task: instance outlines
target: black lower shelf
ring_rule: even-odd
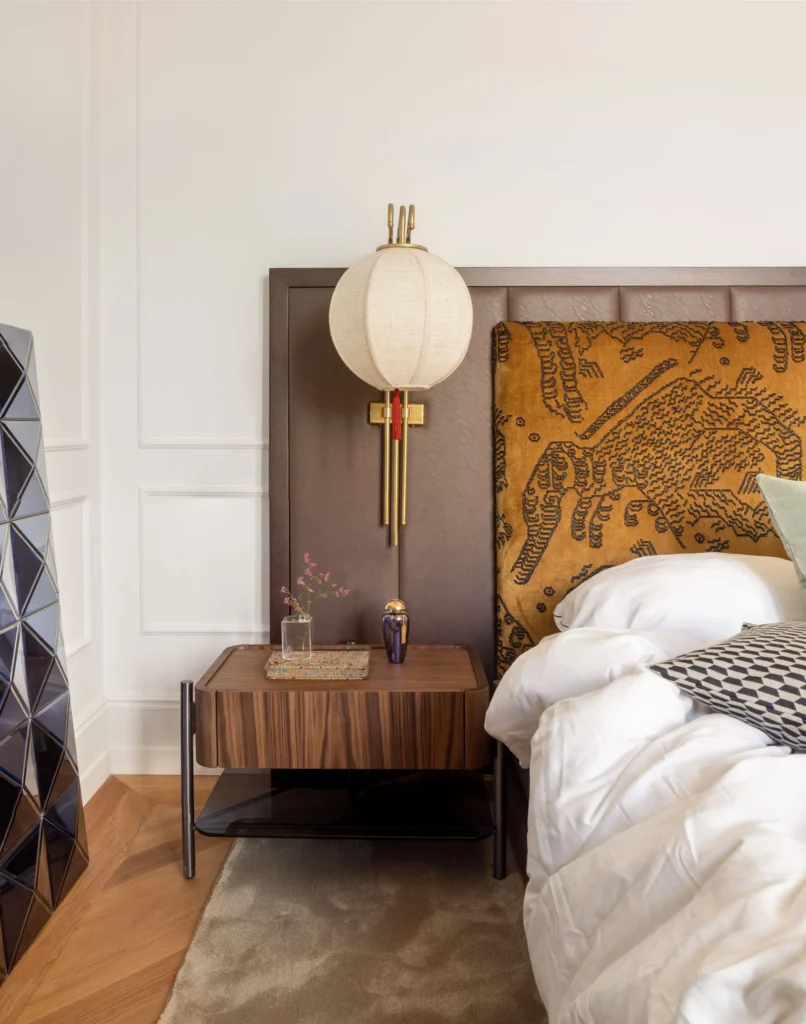
[[[195,823],[196,830],[210,836],[453,839],[482,839],[492,835],[494,829],[484,777],[479,772],[449,771],[396,772],[392,771],[273,770],[259,771],[227,769],[223,772]]]

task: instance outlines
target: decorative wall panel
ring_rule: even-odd
[[[48,499],[32,337],[30,332],[0,324],[0,981],[7,976],[86,867],[88,855],[68,689]]]

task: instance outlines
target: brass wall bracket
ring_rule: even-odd
[[[424,425],[425,419],[425,406],[422,404],[411,403],[407,406],[409,411],[408,422],[409,426],[415,426]],[[373,425],[383,425],[385,404],[384,402],[371,402],[369,405],[369,423]]]
[[[384,402],[369,403],[369,423],[383,426],[383,482],[382,515],[383,525],[390,527],[390,539],[393,546],[397,547],[399,543],[399,528],[407,524],[408,426],[424,425],[424,406],[420,404],[410,404],[407,390],[398,391],[384,390]],[[396,439],[393,435],[392,420],[396,406],[400,413],[399,435]]]

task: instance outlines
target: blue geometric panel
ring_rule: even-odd
[[[0,744],[0,771],[18,785],[22,785],[25,773],[29,727],[26,720],[26,724],[10,733]]]
[[[5,698],[0,707],[0,741],[29,718],[27,711],[11,685],[3,683],[7,691]]]
[[[59,743],[63,748],[66,742],[69,710],[69,696],[66,692],[36,714],[36,721],[45,728]]]
[[[8,828],[0,846],[0,858],[4,857],[14,849],[23,837],[40,819],[39,809],[24,791],[17,791],[17,799],[10,804],[9,810],[11,817]]]
[[[20,447],[7,427],[0,421],[0,443],[3,461],[3,472],[5,480],[5,504],[8,515],[11,519],[15,514],[17,505],[34,471],[32,462]]]
[[[5,414],[5,418],[11,420],[30,420],[36,418],[39,414],[29,382],[23,381],[8,407]]]
[[[37,714],[40,709],[50,705],[52,701],[60,695],[67,692],[67,682],[58,660],[54,659],[50,667],[44,684],[40,692],[38,701],[35,707]]]
[[[30,516],[35,516],[46,513],[50,507],[42,484],[36,471],[34,470],[27,484],[14,514],[19,518]]]
[[[76,778],[53,803],[46,814],[46,819],[58,827],[68,835],[74,838],[77,836],[78,810],[80,795]]]
[[[45,461],[31,332],[0,325],[0,983],[27,949],[87,865],[87,844],[60,624],[57,580],[46,486]]]
[[[23,838],[0,863],[0,870],[9,876],[15,881],[33,890],[35,885],[38,860],[40,831],[40,825],[37,820],[36,826],[29,831]]]
[[[7,970],[15,963],[17,948],[34,895],[31,891],[0,872],[0,931]]]
[[[4,325],[2,329],[2,335],[7,348],[7,352],[13,355],[21,368],[25,368],[32,353],[32,336],[30,331],[8,325]]]
[[[24,367],[25,363],[20,364],[11,352],[5,339],[5,332],[3,332],[4,343],[0,349],[0,412],[4,413],[9,401],[16,391],[25,376]]]
[[[58,595],[54,585],[49,576],[47,570],[43,570],[40,575],[33,591],[25,607],[25,612],[26,616],[30,616],[31,614],[53,605],[58,601]]]
[[[53,664],[54,656],[25,623],[21,631],[21,643],[19,649],[24,660],[30,706],[35,709],[39,701],[40,693],[45,684]]]

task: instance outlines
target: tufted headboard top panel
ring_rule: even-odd
[[[426,406],[426,425],[411,431],[409,468],[409,513],[399,549],[391,549],[380,518],[381,431],[367,423],[367,404],[379,397],[342,364],[328,336],[328,305],[341,269],[272,269],[267,287],[269,382],[268,408],[270,520],[264,531],[270,549],[271,581],[265,597],[273,636],[277,636],[284,609],[279,589],[299,568],[304,551],[309,551],[352,591],[351,599],[317,610],[316,641],[379,640],[379,617],[386,599],[401,595],[408,602],[412,618],[412,641],[473,644],[490,674],[495,670],[496,549],[493,474],[493,329],[501,321],[581,321],[645,323],[655,321],[806,321],[806,268],[523,268],[477,267],[461,269],[473,299],[474,325],[468,356],[452,377],[418,397]]]
[[[806,322],[728,322],[524,322],[499,324],[494,331],[496,528],[498,593],[497,627],[499,672],[521,652],[554,630],[553,609],[570,590],[601,570],[636,557],[685,552],[725,552],[782,556],[783,552],[754,477],[760,472],[801,480],[806,429]]]

